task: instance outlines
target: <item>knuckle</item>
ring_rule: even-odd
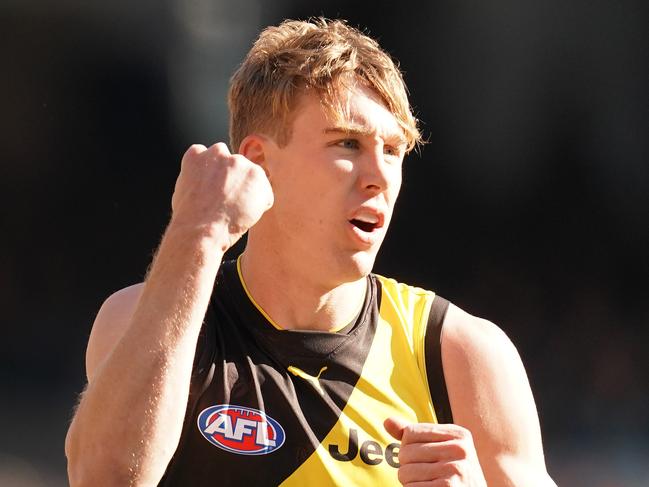
[[[468,457],[468,450],[467,446],[463,443],[458,441],[454,441],[449,444],[449,449],[452,457],[455,458],[464,459]]]
[[[248,161],[246,157],[240,154],[231,154],[230,158],[235,162],[239,163],[243,163],[247,161]]]
[[[199,155],[207,150],[205,146],[200,144],[192,144],[185,152],[183,156],[183,160],[189,158],[193,158]]]
[[[248,174],[253,180],[257,182],[257,181],[262,182],[267,181],[266,173],[263,167],[246,159],[246,162],[248,166]]]
[[[463,429],[463,431],[464,439],[472,442],[473,440],[473,436],[470,430],[467,429]]]
[[[398,458],[400,464],[402,465],[408,463],[409,463],[413,456],[409,445],[404,445],[406,446],[403,446],[399,449]]]
[[[472,435],[470,431],[466,428],[459,426],[458,426],[455,431],[456,435],[457,438],[462,440],[471,441],[472,441]]]
[[[452,461],[447,464],[447,468],[450,475],[457,476],[458,476],[462,475],[463,471],[463,463],[460,461]]]
[[[249,170],[251,174],[252,174],[257,177],[265,176],[265,173],[262,167],[257,164],[253,163],[252,163]]]
[[[407,481],[407,469],[402,466],[403,467],[399,467],[397,473],[397,477],[400,483],[405,484]]]
[[[228,158],[232,165],[246,175],[254,174],[254,168],[256,165],[249,160],[244,156],[239,154],[233,154]]]
[[[231,155],[226,144],[222,142],[218,142],[218,143],[212,145],[209,149],[212,155],[219,157],[227,156]]]
[[[402,444],[406,443],[406,444],[410,442],[410,440],[416,432],[416,428],[417,424],[409,424],[403,428],[402,443]]]

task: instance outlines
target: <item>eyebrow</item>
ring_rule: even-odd
[[[330,127],[324,129],[324,133],[340,133],[356,135],[362,135],[366,136],[371,135],[374,131],[368,127],[361,125],[351,124],[349,125],[342,125]]]
[[[362,123],[358,124],[354,123],[339,125],[325,128],[323,132],[327,134],[334,133],[338,133],[347,135],[366,136],[370,136],[376,132],[368,125]],[[407,145],[407,142],[405,138],[399,135],[393,134],[389,134],[383,140],[390,143],[395,143],[398,145]]]

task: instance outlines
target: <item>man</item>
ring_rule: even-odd
[[[370,273],[400,189],[402,159],[420,140],[399,70],[375,42],[344,23],[320,20],[312,22],[288,21],[265,30],[233,77],[229,94],[232,155],[222,142],[209,147],[193,146],[185,153],[172,200],[173,213],[145,282],[120,291],[108,298],[98,313],[87,348],[87,385],[65,440],[71,485],[389,485],[554,486],[546,472],[537,413],[525,372],[513,345],[495,325],[470,315],[431,293]],[[236,262],[222,262],[224,253],[248,230],[246,249]]]

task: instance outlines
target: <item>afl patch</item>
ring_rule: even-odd
[[[270,453],[280,448],[285,440],[285,432],[280,424],[262,411],[246,407],[226,404],[211,406],[205,409],[199,414],[197,422],[198,428],[205,439],[215,446],[232,453],[247,455],[261,455]]]

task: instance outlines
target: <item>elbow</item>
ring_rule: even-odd
[[[125,453],[126,449],[111,448],[103,444],[99,446],[95,444],[87,445],[75,434],[73,426],[66,437],[65,452],[67,459],[67,473],[70,487],[122,487],[126,486],[137,487],[149,487],[157,485],[163,476],[165,469],[162,465],[149,465],[145,468],[140,462],[134,461],[135,455]]]
[[[116,468],[95,468],[98,466],[93,466],[93,468],[88,468],[87,465],[72,465],[68,461],[68,478],[70,487],[95,487],[99,485],[109,487],[122,487],[128,485],[138,485],[129,480],[129,475],[119,475]]]
[[[84,485],[79,451],[78,439],[76,433],[75,423],[74,419],[68,430],[65,440],[65,454],[67,461],[67,471],[69,483],[71,487],[75,487]]]
[[[81,487],[93,485],[93,481],[97,485],[96,479],[100,475],[92,475],[90,471],[79,461],[75,458],[68,455],[67,472],[70,487]],[[116,482],[108,482],[108,479],[102,479],[100,483],[106,485],[116,485]]]
[[[157,448],[153,450],[144,448],[139,437],[129,440],[124,431],[110,430],[88,422],[77,414],[73,419],[65,439],[65,450],[69,483],[70,487],[96,487],[153,486],[158,485],[175,450]]]
[[[92,475],[93,469],[88,466],[92,463],[88,455],[85,456],[81,454],[77,439],[73,436],[72,427],[68,432],[65,443],[65,453],[67,461],[67,469],[68,479],[70,487],[80,487],[92,485],[94,478],[99,475]],[[102,483],[109,485],[108,483],[105,478]]]
[[[95,457],[91,459],[88,455],[79,456],[67,454],[68,460],[67,470],[69,483],[70,487],[96,487],[100,485],[108,487],[122,487],[128,485],[140,485],[132,479],[131,471],[127,468],[121,468],[117,462],[113,462],[108,459]]]
[[[123,459],[118,459],[110,452],[101,449],[84,446],[72,423],[65,440],[65,453],[67,460],[67,472],[70,487],[95,487],[99,485],[109,487],[116,486],[135,485],[132,478],[132,469],[125,465]]]

